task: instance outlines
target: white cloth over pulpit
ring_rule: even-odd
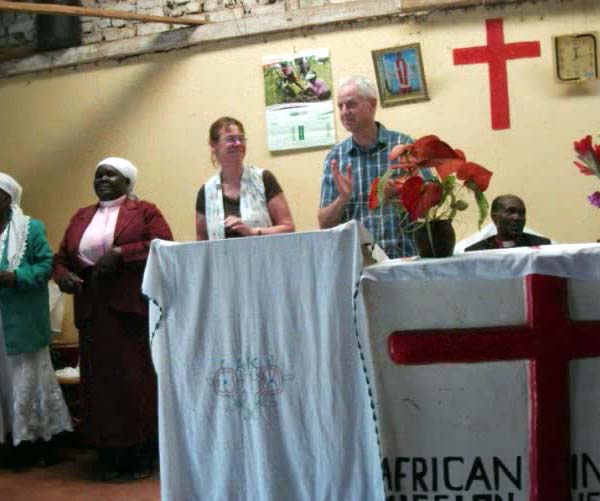
[[[163,501],[200,500],[221,501],[312,501],[349,500],[364,501],[384,499],[374,420],[354,322],[353,300],[362,262],[357,224],[349,223],[332,230],[316,232],[182,244],[153,241],[142,289],[151,300],[151,347],[158,378],[161,487]]]
[[[540,501],[565,499],[531,497],[530,454],[536,444],[531,435],[531,411],[537,397],[531,386],[531,361],[526,357],[511,357],[512,342],[517,348],[524,335],[528,303],[525,276],[532,274],[566,278],[568,321],[585,323],[600,320],[600,244],[583,244],[475,252],[444,259],[393,260],[366,268],[361,279],[361,290],[368,318],[368,334],[373,360],[376,404],[379,425],[386,497],[389,501],[484,500]],[[555,451],[565,468],[571,468],[571,494],[573,500],[600,498],[600,359],[596,356],[571,359],[567,364],[570,377],[566,406],[570,407],[570,451]],[[431,345],[418,344],[424,335],[443,338],[443,343],[454,344],[453,336],[505,335],[512,335],[501,348],[503,359],[472,362],[426,362]],[[392,335],[411,340],[400,345],[411,357],[419,347],[421,361],[414,363],[394,363],[391,352]],[[537,332],[542,348],[548,347],[544,334]],[[464,344],[464,354],[467,359],[472,346]],[[551,438],[554,430],[544,427],[543,432]],[[543,414],[537,426],[541,430],[545,423]]]

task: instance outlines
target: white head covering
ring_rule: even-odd
[[[136,183],[138,170],[131,162],[123,158],[117,157],[108,157],[98,163],[96,170],[102,165],[106,165],[112,167],[122,174],[126,178],[130,181],[128,189],[128,193],[132,193]]]
[[[22,188],[16,180],[7,174],[0,172],[0,188],[11,196],[11,213],[9,223],[0,237],[0,259],[3,254],[5,245],[7,248],[8,271],[14,271],[20,264],[26,249],[29,227],[30,218],[23,213],[20,207],[20,201],[22,192]]]
[[[22,188],[18,182],[14,178],[7,174],[0,172],[0,188],[11,196],[12,201],[11,206],[20,206],[20,201],[22,192]]]

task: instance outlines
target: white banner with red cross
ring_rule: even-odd
[[[600,501],[600,245],[593,244],[478,252],[441,260],[397,260],[367,268],[361,282],[372,354],[386,501]]]

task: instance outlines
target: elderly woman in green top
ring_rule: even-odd
[[[24,214],[20,207],[22,189],[15,179],[4,173],[0,173],[0,338],[4,339],[7,356],[7,375],[10,383],[1,385],[0,405],[11,407],[2,415],[10,420],[9,426],[0,432],[11,433],[15,448],[13,460],[16,469],[23,469],[36,463],[47,464],[57,462],[56,452],[49,442],[52,436],[66,430],[72,430],[71,420],[52,366],[49,353],[50,334],[48,289],[47,285],[51,272],[53,255],[48,244],[43,223]],[[0,376],[0,383],[7,378]]]

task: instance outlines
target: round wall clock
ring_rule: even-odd
[[[562,82],[570,82],[587,80],[592,79],[598,79],[599,75],[598,66],[598,49],[597,45],[598,39],[596,31],[578,34],[565,35],[553,37],[555,56],[556,78]]]

